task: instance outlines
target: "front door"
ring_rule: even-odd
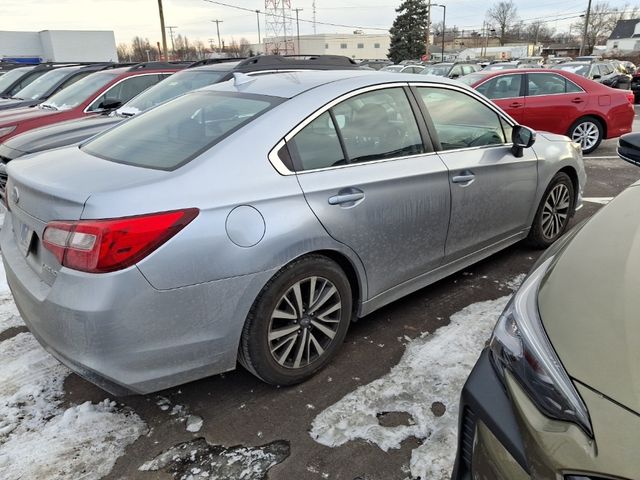
[[[450,209],[450,196],[447,169],[440,158],[427,147],[419,128],[406,90],[401,87],[385,88],[354,95],[317,117],[287,142],[296,167],[298,178],[308,204],[329,234],[355,251],[365,266],[370,298],[442,264]]]
[[[507,238],[529,227],[528,220],[534,205],[537,183],[537,158],[532,149],[525,149],[522,158],[515,157],[511,151],[511,126],[498,113],[475,97],[456,89],[433,87],[417,87],[417,96],[423,101],[438,143],[438,153],[449,170],[449,178],[451,189],[451,215],[445,253],[445,261],[449,262]]]

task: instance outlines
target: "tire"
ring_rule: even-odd
[[[571,126],[567,135],[575,142],[582,146],[582,153],[587,154],[593,152],[600,144],[604,136],[604,130],[601,122],[593,117],[585,117],[579,119]]]
[[[265,285],[255,301],[246,319],[241,338],[238,361],[250,372],[267,383],[277,385],[292,385],[304,381],[326,366],[333,358],[343,342],[351,320],[353,309],[352,291],[347,276],[336,263],[324,256],[314,254],[297,259],[283,268]],[[302,303],[302,313],[299,307]]]
[[[543,196],[535,216],[528,236],[528,240],[531,245],[537,248],[547,248],[563,235],[574,212],[575,200],[574,186],[571,180],[567,174],[563,172],[558,172],[552,179],[547,188]]]

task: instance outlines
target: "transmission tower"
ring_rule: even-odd
[[[291,0],[265,0],[265,53],[286,55],[295,53],[295,39],[292,21],[292,15]]]

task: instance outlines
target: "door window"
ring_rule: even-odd
[[[530,73],[528,76],[528,96],[535,96],[567,93],[565,77],[556,74],[544,73]]]
[[[503,75],[495,77],[489,80],[476,88],[476,90],[490,99],[512,98],[521,96],[521,92],[522,74],[514,74],[512,75]]]
[[[462,70],[460,66],[458,65],[459,66],[454,66],[451,70],[450,74],[449,75],[451,78],[455,78],[461,76],[462,74]]]
[[[417,88],[419,93],[433,122],[442,150],[448,150],[495,145],[505,144],[505,134],[498,114],[480,101],[464,93],[449,89],[430,87]]]
[[[95,100],[88,109],[88,111],[100,110],[106,106],[113,105],[117,103],[121,105],[125,103],[149,87],[156,84],[161,78],[155,74],[150,75],[141,75],[128,78],[115,85],[109,89],[102,95]]]
[[[312,170],[346,164],[343,152],[334,123],[329,112],[325,112],[302,129],[288,144],[294,154],[299,162],[299,169],[304,170]]]

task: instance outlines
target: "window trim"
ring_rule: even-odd
[[[83,110],[83,113],[100,113],[100,111],[93,110],[89,110],[93,103],[121,83],[129,79],[134,78],[145,76],[154,75],[158,75],[162,73],[168,73],[170,72],[154,72],[152,73],[146,73],[135,75],[129,75],[119,80],[112,84],[100,93],[95,96],[87,105]],[[159,80],[156,84],[160,82],[163,80]],[[172,73],[176,72],[171,72]]]
[[[417,89],[421,87],[439,88],[456,91],[460,93],[465,94],[475,99],[486,106],[512,127],[514,127],[519,124],[504,112],[495,104],[491,101],[482,97],[479,93],[474,90],[468,90],[454,85],[433,83],[421,83],[411,82],[409,87],[415,88],[414,95],[425,119],[432,141],[434,147],[435,153],[442,154],[453,152],[460,152],[469,151],[492,148],[500,148],[509,147],[513,145],[509,138],[506,143],[497,145],[497,144],[461,148],[455,149],[443,150],[435,126],[426,106],[421,98]],[[501,128],[504,134],[504,128],[501,123]]]
[[[386,162],[428,155],[435,155],[436,153],[432,145],[431,152],[425,152],[418,154],[388,158],[359,163],[353,163],[307,170],[297,171],[292,171],[286,167],[277,154],[281,148],[303,129],[321,115],[340,103],[353,97],[361,94],[383,89],[394,88],[401,88],[407,98],[425,149],[428,149],[429,145],[425,143],[425,139],[421,130],[420,120],[416,115],[411,99],[405,87],[410,86],[405,82],[393,82],[362,87],[337,97],[314,112],[299,123],[284,136],[268,153],[268,159],[272,165],[279,174],[284,176],[297,175],[344,168],[349,168]],[[343,154],[347,154],[343,149]]]

